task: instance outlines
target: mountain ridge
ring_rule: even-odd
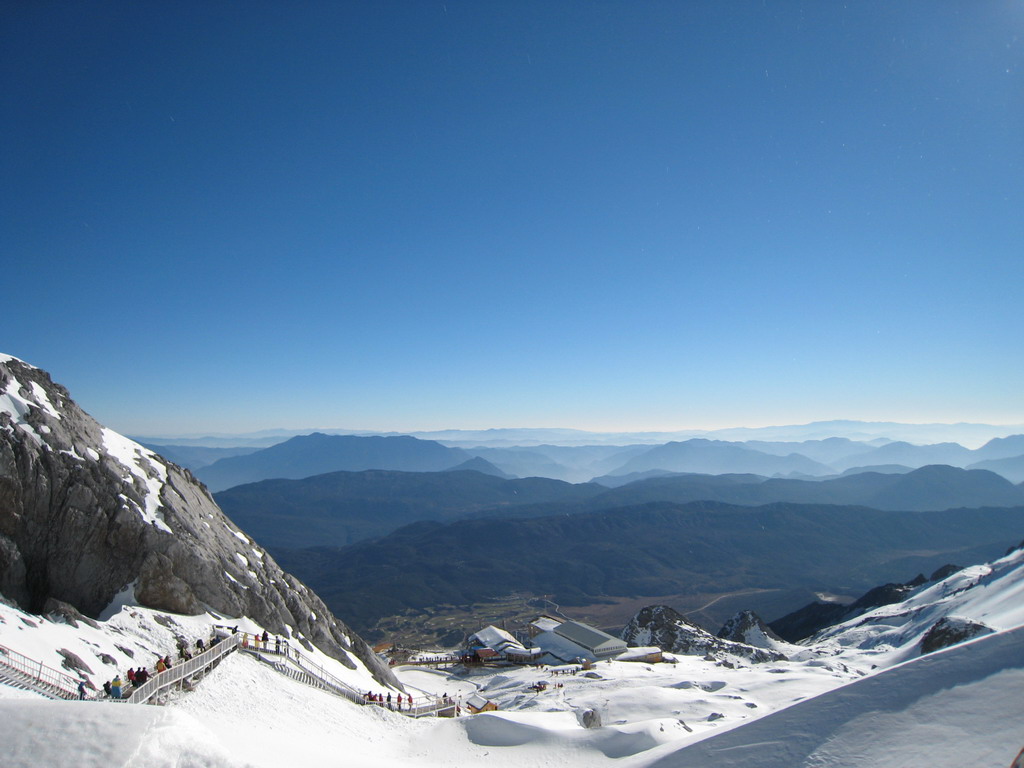
[[[81,613],[94,618],[126,594],[141,605],[182,614],[196,614],[208,609],[230,616],[247,616],[276,633],[317,645],[327,654],[352,667],[356,658],[383,680],[392,676],[359,637],[335,617],[308,587],[283,570],[267,552],[228,519],[189,472],[96,422],[44,371],[15,358],[0,355],[0,593],[20,607],[38,613],[56,601],[72,605]]]

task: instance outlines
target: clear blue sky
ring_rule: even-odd
[[[478,2],[40,2],[0,4],[0,248],[4,291],[0,349],[49,370],[96,418],[130,435],[315,427],[399,429],[561,426],[589,429],[672,429],[800,422],[830,418],[1021,423],[1024,412],[1024,1],[818,2]]]

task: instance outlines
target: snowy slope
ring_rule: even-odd
[[[853,663],[870,668],[874,665],[885,667],[920,656],[920,640],[934,624],[944,617],[955,617],[969,619],[986,625],[994,630],[1006,630],[1024,624],[1024,549],[1018,549],[991,563],[965,568],[934,584],[921,587],[902,602],[880,607],[851,620],[824,630],[807,643],[818,649],[842,655]]]
[[[51,618],[29,614],[0,602],[0,645],[85,682],[88,692],[101,691],[103,683],[118,674],[124,677],[128,669],[144,666],[152,670],[158,657],[167,656],[177,660],[179,642],[193,649],[198,638],[209,640],[215,625],[238,627],[239,631],[261,633],[266,629],[248,618],[226,617],[209,613],[185,616],[133,606],[125,606],[106,621],[96,622],[81,618],[73,623],[58,616]],[[329,657],[314,647],[307,649],[296,643],[292,643],[293,650],[358,690],[382,688],[366,668],[358,664],[351,668]],[[69,653],[77,660],[68,663]],[[0,695],[7,690],[0,684]]]
[[[648,763],[653,768],[961,768],[968,766],[1009,766],[1024,743],[1024,698],[1020,694],[1024,681],[1024,628],[1018,628],[932,654],[844,687],[739,728],[676,751]]]
[[[0,726],[5,768],[28,768],[72,753],[80,766],[279,766],[283,765],[496,766],[660,768],[869,768],[1007,766],[1024,743],[1024,702],[1018,694],[1024,684],[1024,627],[1019,626],[919,658],[911,652],[927,625],[945,612],[979,617],[999,629],[1019,619],[1024,554],[1016,552],[990,565],[970,568],[913,595],[905,606],[889,606],[857,619],[863,624],[838,629],[784,662],[750,665],[681,655],[675,664],[603,662],[586,674],[552,676],[549,670],[520,668],[452,676],[419,668],[397,669],[410,690],[463,696],[476,691],[500,704],[502,711],[452,720],[412,720],[374,708],[361,708],[282,676],[246,656],[231,655],[196,689],[165,708],[96,703],[50,702],[0,686]],[[180,617],[129,607],[96,627],[50,622],[1,606],[0,642],[59,666],[58,647],[70,650],[101,672],[132,665],[138,656],[170,649],[178,636],[192,637],[206,631],[210,617]],[[582,729],[576,715],[586,708],[600,712],[603,728]],[[870,675],[870,667],[913,656],[910,661]],[[379,690],[368,674],[353,685]],[[546,692],[529,689],[540,680],[549,683]],[[104,665],[102,654],[115,656],[115,665]]]
[[[315,645],[355,670],[370,667],[381,681],[390,681],[390,674],[361,639],[332,614],[313,592],[279,567],[270,555],[225,516],[206,489],[188,472],[129,439],[99,424],[72,399],[69,392],[41,369],[7,355],[0,355],[0,588],[6,598],[27,611],[51,611],[61,602],[92,618],[110,616],[125,601],[180,614],[201,614],[206,610],[234,617],[249,616],[273,633]]]

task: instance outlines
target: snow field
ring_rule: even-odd
[[[966,766],[1008,766],[1024,742],[1024,699],[1019,695],[1024,681],[1024,627],[978,639],[893,668],[710,739],[688,746],[649,763],[652,768],[889,768],[962,768]]]

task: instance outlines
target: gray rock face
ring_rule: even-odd
[[[576,711],[576,717],[579,724],[586,729],[596,729],[601,728],[602,724],[601,717],[599,711],[591,708]]]
[[[754,611],[745,610],[738,613],[726,622],[717,634],[717,638],[775,651],[784,641],[772,630],[765,623]]]
[[[944,617],[935,623],[922,637],[920,645],[922,655],[929,653],[963,642],[967,640],[995,632],[992,628],[982,623],[963,618],[951,617]]]
[[[223,515],[206,489],[187,471],[97,423],[46,372],[13,358],[0,355],[0,593],[27,611],[41,613],[54,600],[69,604],[86,616],[98,617],[119,593],[133,587],[135,603],[176,613],[195,614],[207,609],[229,616],[249,616],[272,632],[311,642],[346,665],[355,666],[348,654],[358,657],[383,682],[398,685],[391,674],[361,639],[335,618],[314,593],[278,566],[271,557]]]
[[[631,646],[657,646],[667,652],[689,655],[700,655],[712,660],[728,661],[727,657],[737,657],[745,659],[752,663],[774,662],[786,660],[786,656],[781,653],[719,638],[690,621],[670,607],[662,605],[644,607],[626,625],[620,636]]]

